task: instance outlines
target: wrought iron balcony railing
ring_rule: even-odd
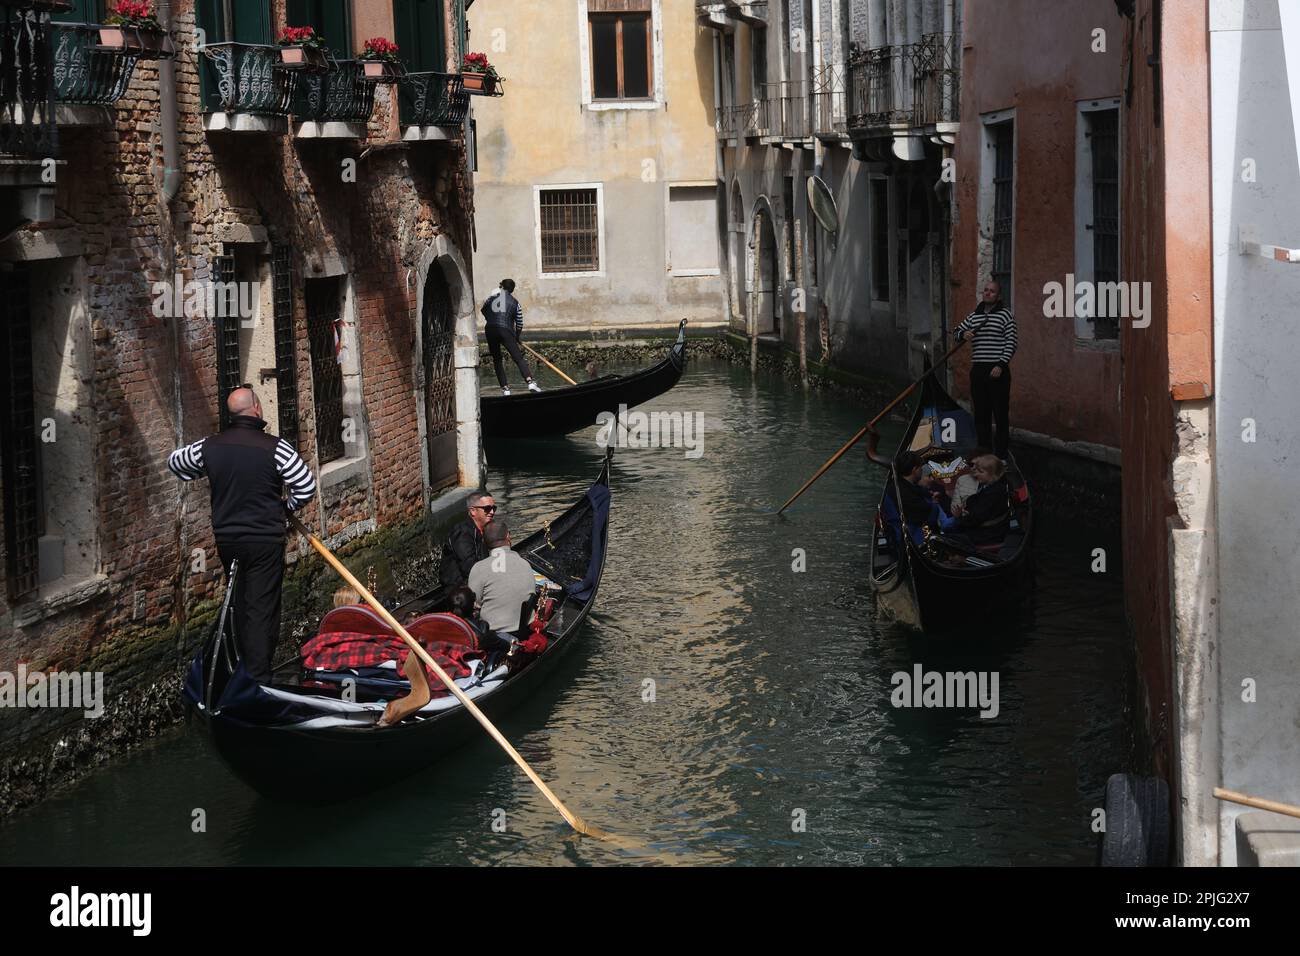
[[[804,139],[812,136],[812,127],[810,122],[808,90],[801,80],[761,84],[758,103],[760,128],[765,131],[761,135],[791,139]]]
[[[959,53],[956,34],[928,34],[917,44],[883,47],[854,52],[850,60],[848,90],[848,127],[858,132],[885,131],[901,127],[919,127],[958,121]]]
[[[242,113],[273,116],[286,116],[291,112],[299,71],[275,68],[281,61],[279,47],[229,42],[207,43],[203,48],[204,57],[201,62],[201,92],[204,110],[208,112]]]
[[[370,118],[373,108],[376,83],[364,81],[364,65],[358,60],[333,61],[330,72],[319,74],[304,74],[297,84],[292,110],[296,119],[323,122],[341,122],[364,123]]]
[[[0,6],[0,154],[17,154],[47,158],[57,155],[57,129],[54,118],[53,85],[48,14],[29,7]]]
[[[116,54],[95,50],[99,43],[99,26],[95,24],[55,22],[51,24],[53,36],[53,75],[55,100],[60,103],[110,106],[124,95],[130,83],[138,58],[132,54]]]
[[[958,35],[936,33],[925,35],[919,45],[917,121],[923,125],[959,122],[960,50]]]
[[[469,96],[464,91],[460,75],[434,72],[407,73],[398,83],[399,120],[404,126],[422,126],[454,127],[462,124],[468,108]]]
[[[844,63],[834,63],[822,66],[814,77],[813,90],[815,134],[823,138],[840,138],[847,135],[847,102]]]

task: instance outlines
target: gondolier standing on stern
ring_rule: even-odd
[[[1010,310],[1001,300],[999,283],[991,278],[984,286],[981,304],[955,329],[955,336],[960,342],[969,334],[972,340],[972,362],[970,376],[970,388],[979,445],[993,449],[998,458],[1006,461],[1009,442],[1009,403],[1011,376],[1009,364],[1016,351],[1018,342],[1016,323]],[[996,423],[996,438],[992,436]]]
[[[233,604],[235,630],[243,666],[251,678],[263,684],[271,682],[271,657],[279,638],[286,524],[285,509],[296,511],[312,500],[316,491],[315,477],[288,441],[266,433],[260,402],[250,386],[245,385],[232,390],[226,401],[231,420],[223,431],[172,452],[168,462],[169,469],[185,482],[205,476],[209,478],[212,522],[218,553],[228,576],[233,560],[240,562]],[[282,486],[288,489],[288,500],[282,499]]]
[[[534,381],[519,344],[523,328],[523,307],[513,295],[515,284],[513,279],[502,279],[500,286],[484,301],[481,311],[486,321],[485,333],[498,382],[504,395],[511,395],[506,376],[501,352],[503,345],[519,369],[530,391],[541,392],[541,387]]]

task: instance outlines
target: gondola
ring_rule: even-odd
[[[507,396],[481,396],[480,403],[482,433],[485,439],[516,438],[567,434],[597,424],[597,416],[602,412],[618,413],[620,406],[634,407],[670,390],[679,381],[684,369],[686,346],[685,330],[686,320],[682,319],[679,325],[678,336],[668,355],[658,364],[629,375],[606,375],[580,384],[535,392],[523,391]]]
[[[1001,542],[973,547],[929,530],[903,526],[895,503],[899,500],[898,475],[892,459],[876,455],[872,445],[867,457],[889,469],[876,516],[871,549],[871,583],[883,610],[901,623],[930,632],[950,630],[956,627],[980,627],[985,615],[1014,607],[1031,585],[1033,514],[1027,483],[1009,452],[1006,464],[1011,518],[1008,533]],[[974,420],[930,374],[923,380],[920,397],[898,452],[910,449],[920,451],[925,458],[941,464],[967,452],[977,444]]]
[[[228,585],[218,624],[195,658],[183,692],[193,712],[205,728],[218,754],[236,775],[267,798],[310,804],[329,803],[386,785],[430,766],[438,757],[475,734],[486,738],[486,732],[456,698],[443,694],[403,723],[384,728],[376,727],[387,693],[367,689],[360,680],[349,690],[310,681],[297,660],[276,670],[271,686],[262,686],[251,680],[240,665],[230,631],[231,589]],[[514,547],[533,567],[536,573],[564,590],[546,628],[547,648],[507,674],[505,664],[460,684],[465,693],[493,720],[524,701],[572,648],[594,604],[604,567],[608,533],[610,457],[607,453],[599,478],[575,504]],[[439,588],[392,609],[398,620],[442,610],[446,596]]]

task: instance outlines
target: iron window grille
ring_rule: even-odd
[[[599,222],[596,189],[574,189],[540,190],[539,198],[542,268],[543,273],[588,272],[599,272]]]

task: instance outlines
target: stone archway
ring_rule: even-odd
[[[728,204],[727,241],[728,268],[730,279],[730,322],[745,328],[748,311],[747,295],[749,284],[745,271],[747,262],[744,206],[739,180],[733,180]]]
[[[755,332],[759,335],[774,335],[779,337],[781,332],[777,301],[779,277],[778,248],[776,238],[774,219],[770,205],[764,196],[755,206],[751,233],[753,245],[752,253],[756,261],[751,264],[753,280],[752,299],[755,310]]]
[[[478,488],[482,480],[478,398],[478,346],[472,285],[459,250],[444,236],[438,236],[423,252],[407,280],[416,284],[412,321],[415,340],[415,387],[426,503],[431,503],[439,492],[453,486]]]

